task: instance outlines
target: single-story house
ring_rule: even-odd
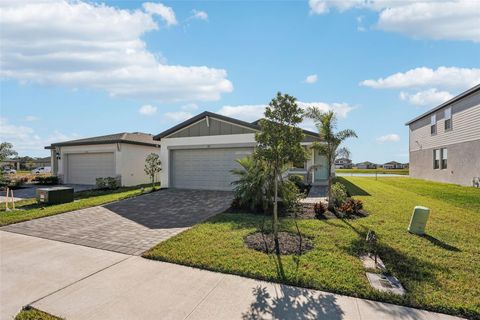
[[[406,168],[405,164],[400,163],[395,161],[391,161],[384,164],[383,163],[383,168],[386,169],[402,169]]]
[[[18,158],[6,159],[0,163],[0,167],[4,168],[5,167],[18,170],[29,170],[40,167],[47,167],[51,166],[51,157],[35,158],[26,157]]]
[[[124,132],[120,133],[62,142],[58,143],[54,143],[44,148],[51,150],[52,173],[58,176],[63,183],[93,185],[98,177],[114,177],[120,181],[121,185],[126,186],[137,185],[149,182],[149,178],[144,171],[145,160],[148,154],[153,153],[158,153],[160,146],[158,142],[154,140],[152,135],[138,132],[130,133]]]
[[[351,169],[353,166],[352,160],[351,160],[347,158],[338,158],[340,159],[336,159],[334,163],[336,169]]]
[[[160,153],[162,164],[161,187],[199,189],[224,190],[231,190],[235,177],[230,171],[235,168],[240,168],[236,160],[252,154],[256,145],[255,134],[261,130],[258,121],[251,123],[209,112],[203,112],[153,137],[161,144]],[[316,184],[326,184],[328,175],[327,162],[325,157],[310,149],[311,158],[303,163],[296,164],[288,173],[301,175],[309,182]],[[317,133],[304,130],[305,138],[301,144],[307,149],[315,141],[320,141]]]
[[[367,161],[364,162],[358,163],[356,165],[357,170],[358,169],[376,169],[377,167],[377,165],[371,162]]]

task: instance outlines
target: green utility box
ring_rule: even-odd
[[[58,204],[72,202],[74,201],[74,189],[70,187],[51,187],[49,188],[39,188],[36,190],[37,198],[37,203],[52,204]]]
[[[413,212],[408,229],[409,232],[419,235],[421,235],[425,234],[425,229],[426,225],[429,215],[430,209],[422,206],[416,206],[413,211]]]

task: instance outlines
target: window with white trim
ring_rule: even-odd
[[[452,129],[452,112],[451,107],[445,109],[444,113],[445,123],[444,121],[445,131],[453,130]]]
[[[448,155],[447,148],[442,148],[440,153],[441,155],[441,169],[447,169],[447,163]]]
[[[434,149],[433,152],[433,169],[439,169],[440,167],[440,149]]]
[[[432,114],[434,115],[431,115],[431,126],[430,124],[431,130],[431,135],[435,135],[437,132],[437,131],[436,114]]]

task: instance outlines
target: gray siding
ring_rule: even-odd
[[[446,169],[433,169],[433,148],[411,151],[410,154],[410,175],[411,177],[470,186],[474,177],[480,177],[480,139],[477,140],[454,144],[446,146],[448,151],[448,163]]]
[[[207,126],[207,121],[204,119],[188,127],[182,129],[167,137],[169,138],[190,137],[201,136],[226,135],[234,134],[238,134],[255,133],[256,131],[252,129],[229,123],[222,121],[217,120],[213,118],[209,118],[209,126]]]
[[[410,152],[425,149],[435,148],[448,145],[469,141],[480,140],[480,91],[474,94],[441,109],[435,112],[437,120],[437,134],[431,136],[430,129],[430,115],[416,121],[409,125],[410,133]],[[452,130],[446,132],[444,125],[444,112],[447,107],[452,107]]]

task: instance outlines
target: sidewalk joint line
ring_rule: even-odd
[[[224,273],[222,276],[212,289],[204,296],[184,319],[184,320],[188,319],[201,304],[205,301],[218,286],[226,276]]]
[[[60,288],[33,301],[29,303],[22,308],[29,307],[38,302],[52,295],[65,289],[82,281],[103,271],[123,262],[128,259],[132,258],[134,256],[129,256],[125,258],[112,264],[98,270],[79,279],[71,283],[64,286],[64,287]]]

